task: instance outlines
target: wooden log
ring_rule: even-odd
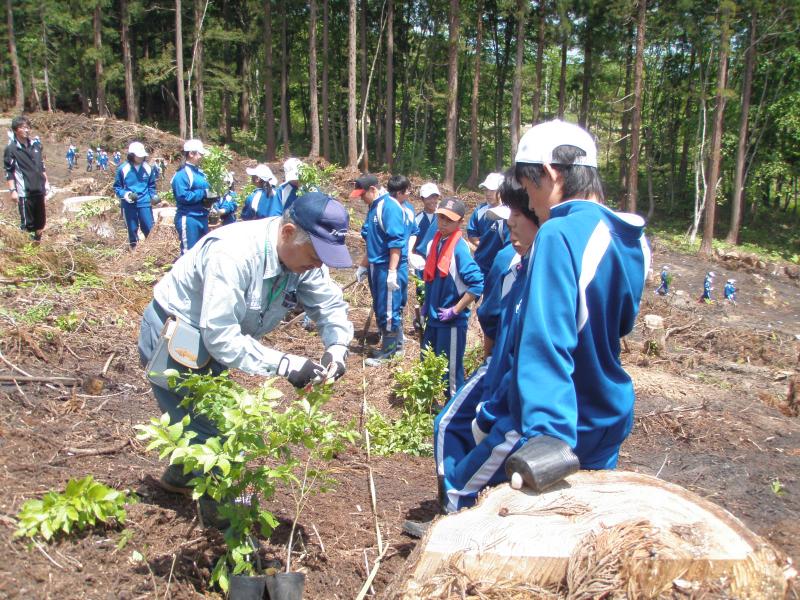
[[[409,558],[406,566],[386,589],[385,599],[450,598],[535,598],[654,597],[672,591],[715,591],[722,597],[751,598],[782,598],[787,582],[776,551],[726,510],[676,485],[646,475],[620,471],[580,471],[547,492],[538,495],[529,490],[516,491],[506,484],[485,491],[474,508],[437,519]]]

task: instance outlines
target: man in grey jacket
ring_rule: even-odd
[[[172,317],[199,333],[201,352],[207,351],[211,361],[194,372],[219,373],[228,368],[236,368],[251,374],[285,377],[296,387],[341,377],[345,373],[348,345],[353,336],[353,327],[348,318],[348,304],[344,301],[341,289],[330,277],[327,267],[344,268],[353,265],[345,244],[349,221],[347,211],[339,202],[319,192],[312,192],[298,198],[283,216],[248,222],[238,222],[212,232],[179,258],[171,270],[154,288],[154,299],[144,311],[138,344],[141,363],[148,366],[157,350],[165,322]],[[265,334],[279,326],[284,315],[299,303],[317,324],[325,350],[319,361],[264,346],[259,340]],[[179,422],[188,412],[180,406],[182,395],[157,377],[150,377],[152,389],[162,411],[169,413],[172,422]],[[160,482],[169,491],[181,493],[189,492],[186,478],[179,469],[167,469]],[[219,433],[208,420],[193,415],[189,429],[197,433],[196,441],[200,443]],[[187,372],[192,369],[178,367],[179,371]]]

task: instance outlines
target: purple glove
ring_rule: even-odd
[[[453,306],[446,308],[440,308],[438,312],[438,320],[444,322],[450,321],[455,318],[458,314]]]

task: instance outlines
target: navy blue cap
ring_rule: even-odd
[[[293,221],[310,235],[312,243],[318,256],[323,263],[330,267],[337,268],[344,268],[351,267],[353,263],[345,242],[347,232],[349,228],[349,217],[347,211],[341,203],[321,192],[311,191],[295,199],[290,208],[289,213]]]

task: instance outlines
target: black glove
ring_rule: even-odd
[[[138,199],[138,194],[135,192],[129,191],[124,194],[124,198],[127,202],[131,203],[135,203]]]
[[[523,484],[537,492],[541,492],[580,469],[580,462],[568,444],[561,440],[548,435],[540,435],[529,440],[508,458],[505,467],[505,471],[514,489],[521,489]]]
[[[342,345],[335,344],[329,347],[323,355],[321,359],[321,364],[326,370],[325,376],[326,381],[337,380],[344,375],[346,368],[346,361],[348,354],[348,348]]]
[[[286,378],[294,387],[301,388],[305,387],[310,384],[321,382],[325,376],[325,368],[321,365],[314,362],[304,357],[290,354],[284,354],[278,363],[277,374]]]

